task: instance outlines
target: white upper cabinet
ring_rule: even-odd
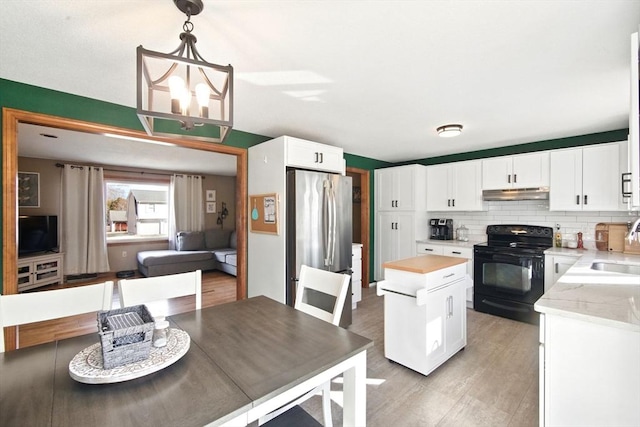
[[[431,166],[427,166],[427,210],[432,211],[466,211],[483,210],[481,186],[482,170],[482,164],[480,160],[476,160]]]
[[[623,143],[612,143],[610,144],[601,144],[593,146],[552,151],[550,159],[551,165],[549,210],[575,211],[604,211],[627,210],[622,201],[621,188],[621,150],[626,148]]]
[[[376,205],[378,211],[403,211],[426,210],[426,186],[427,182],[426,173],[426,167],[421,165],[408,165],[375,170]]]
[[[549,151],[534,153],[492,158],[482,160],[482,189],[487,190],[517,188],[525,188],[544,187],[549,186]]]
[[[290,137],[285,137],[286,151],[286,166],[296,167],[314,170],[331,172],[345,174],[345,162],[343,156],[343,149],[338,147],[331,146],[301,139]]]

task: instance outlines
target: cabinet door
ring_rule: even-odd
[[[502,157],[496,157],[482,160],[482,189],[503,189],[511,187],[512,161],[512,156],[504,156]]]
[[[549,210],[558,210],[571,211],[582,210],[582,149],[553,150],[550,154],[550,181]]]
[[[427,167],[427,192],[426,196],[427,200],[427,209],[430,211],[445,211],[451,208],[451,200],[449,178],[451,171],[451,165],[436,165]]]
[[[292,138],[287,138],[287,166],[301,167],[308,169],[340,173],[344,172],[343,150],[338,147],[334,147],[309,141]]]
[[[442,287],[427,294],[426,303],[426,354],[427,362],[430,368],[440,363],[446,356],[447,349],[446,336],[446,324],[448,320],[447,315],[449,311],[449,299],[448,301],[449,292],[448,287]]]
[[[394,173],[393,169],[390,168],[386,169],[375,170],[375,180],[377,205],[377,209],[383,211],[387,211],[395,209],[395,198],[396,198],[394,182]]]
[[[384,277],[384,272],[382,266],[385,262],[396,260],[397,235],[398,235],[395,229],[396,225],[396,215],[392,212],[379,212],[377,216],[378,220],[376,230],[376,246],[377,250],[376,263],[376,279],[381,281]]]
[[[543,186],[549,186],[549,152],[545,152],[517,155],[513,157],[513,165],[511,181],[513,188],[529,188]]]
[[[589,211],[620,210],[621,194],[619,160],[619,144],[607,144],[583,148],[582,153],[582,210]]]
[[[451,164],[451,172],[449,182],[452,209],[460,211],[482,210],[482,189],[481,185],[482,171],[482,165],[481,161],[467,161],[465,162],[459,162]]]
[[[446,318],[446,349],[449,354],[458,350],[466,345],[466,298],[464,285],[464,281],[459,281],[449,285],[446,289],[446,301],[447,305]]]
[[[395,177],[394,190],[396,202],[396,208],[400,210],[413,210],[415,205],[414,199],[416,184],[416,173],[415,168],[411,166],[401,167],[395,168]]]
[[[415,247],[416,243],[415,232],[415,215],[411,213],[400,212],[396,214],[396,226],[395,231],[397,235],[397,243],[396,260],[399,259],[410,258],[415,256]]]

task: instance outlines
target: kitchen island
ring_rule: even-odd
[[[430,373],[457,352],[466,346],[466,304],[465,293],[469,279],[466,273],[466,260],[462,258],[434,255],[425,255],[384,263],[384,280],[377,283],[377,293],[385,298],[384,313],[385,357],[425,375]]]
[[[591,268],[594,263],[640,265],[640,256],[620,253],[551,248],[544,254],[565,257],[575,257],[575,262],[545,293],[534,305],[536,311],[541,312],[540,329],[540,425],[599,425],[640,426],[640,294],[640,275],[601,271]]]

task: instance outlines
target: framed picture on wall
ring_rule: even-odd
[[[206,213],[216,213],[216,202],[206,202]]]
[[[40,197],[39,177],[39,173],[33,172],[18,172],[18,203],[19,207],[34,208],[40,207],[39,201]]]
[[[216,200],[216,190],[206,190],[206,201],[211,202],[215,202]]]

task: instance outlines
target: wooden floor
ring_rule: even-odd
[[[353,313],[353,322],[349,330],[374,340],[374,347],[367,353],[367,422],[369,426],[493,426],[538,426],[538,327],[528,324],[468,310],[468,343],[465,349],[454,356],[426,377],[398,364],[388,361],[384,356],[383,317],[383,298],[375,295],[375,287],[363,290],[363,299]],[[71,319],[66,322],[43,322],[38,326],[23,327],[20,335],[22,346],[97,331],[94,315],[84,319]],[[220,272],[203,274],[203,307],[235,300],[235,278]],[[334,425],[342,425],[341,396],[341,384],[333,382],[332,389]],[[305,410],[318,420],[322,420],[320,397],[314,397],[301,405]],[[194,300],[185,300],[171,305],[173,313],[193,309]]]
[[[538,425],[538,327],[478,312],[468,309],[468,343],[465,349],[454,356],[426,377],[401,365],[388,361],[384,356],[383,315],[383,298],[375,295],[375,287],[363,290],[363,299],[353,313],[353,323],[348,329],[374,341],[374,347],[367,353],[367,378],[370,383],[367,387],[367,425],[375,427],[398,426],[513,426],[521,427]],[[315,396],[301,406],[318,420],[322,420],[320,397]],[[332,411],[334,425],[342,425],[342,408],[334,401]],[[333,383],[332,388],[332,399],[340,401],[341,384]]]
[[[56,320],[36,323],[20,326],[18,331],[19,347],[24,347],[90,333],[97,332],[97,322],[95,313],[85,314],[86,315],[73,316]],[[236,300],[236,277],[219,271],[203,272],[202,279],[202,302],[203,308]],[[120,304],[117,289],[117,279],[114,274],[100,274],[97,278],[88,280],[49,286],[38,288],[37,291],[79,286],[111,280],[115,281],[112,308],[119,308]],[[190,296],[177,298],[169,302],[167,311],[168,315],[185,312],[195,309],[195,297]]]

